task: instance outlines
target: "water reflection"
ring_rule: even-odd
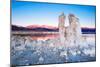
[[[34,40],[46,40],[51,39],[55,39],[59,37],[59,34],[48,34],[44,35],[32,36],[30,37]],[[82,34],[82,38],[85,39],[95,39],[95,34]]]
[[[34,40],[42,40],[55,39],[59,37],[59,35],[57,34],[47,34],[49,35],[41,36],[43,35],[37,36],[32,36],[30,37]]]

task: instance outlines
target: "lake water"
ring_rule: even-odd
[[[11,64],[14,65],[27,65],[42,64],[48,64],[61,63],[65,63],[80,62],[85,62],[94,61],[96,60],[95,51],[95,34],[82,34],[82,38],[83,42],[81,46],[80,47],[66,48],[61,45],[59,46],[55,46],[59,44],[61,44],[58,42],[60,41],[56,39],[60,36],[56,34],[57,35],[51,34],[53,35],[45,35],[41,36],[43,35],[35,36],[27,36],[13,35],[11,38]],[[55,43],[56,45],[54,45]]]

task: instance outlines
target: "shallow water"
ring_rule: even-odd
[[[17,36],[12,36],[11,41],[12,39],[11,44],[11,64],[14,65],[26,65],[41,64],[48,64],[61,63],[65,63],[80,62],[84,62],[93,61],[97,60],[94,58],[96,58],[95,53],[95,35],[92,34],[88,35],[90,34],[85,35],[87,34],[83,35],[83,40],[84,38],[85,46],[84,43],[81,46],[70,48],[71,47],[67,48],[61,45],[59,46],[55,46],[59,44],[59,40],[56,39],[55,41],[54,37],[52,40],[52,38],[44,40],[40,39],[34,40],[35,39],[31,39],[33,38],[29,36],[19,36],[15,35]]]

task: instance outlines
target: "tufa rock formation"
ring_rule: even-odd
[[[59,17],[59,25],[58,23],[59,31],[59,35],[60,43],[63,44],[68,44],[66,45],[67,47],[74,46],[74,47],[80,45],[81,41],[81,29],[80,25],[79,20],[74,14],[69,14],[68,17],[69,22],[69,26],[65,27],[65,23],[66,17],[64,13],[62,13]]]

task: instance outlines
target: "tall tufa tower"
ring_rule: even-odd
[[[75,46],[76,44],[76,46],[79,45],[80,45],[81,41],[81,28],[79,23],[79,19],[73,14],[69,14],[68,18],[69,18],[70,33],[69,32],[70,36],[69,34],[70,39],[69,37],[70,41],[70,46],[71,44]]]
[[[62,13],[59,17],[59,22],[58,26],[59,30],[59,33],[61,44],[63,44],[65,40],[64,33],[65,35],[65,21],[66,17],[64,13]]]

